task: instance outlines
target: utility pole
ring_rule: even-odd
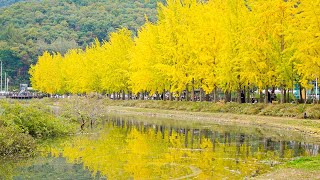
[[[7,92],[9,93],[8,87],[9,83],[9,78],[7,78]]]
[[[3,88],[3,82],[2,81],[3,77],[2,68],[2,59],[1,61],[1,93],[3,91],[2,86]]]
[[[6,95],[6,78],[7,80],[6,76],[6,72],[3,74],[5,74],[5,78],[4,81],[5,79],[4,86],[5,84],[4,88],[5,93]]]

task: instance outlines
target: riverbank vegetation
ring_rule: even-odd
[[[200,102],[170,101],[136,100],[129,100],[131,101],[123,100],[116,101],[112,100],[105,100],[104,102],[106,105],[113,106],[135,107],[142,108],[164,109],[169,110],[178,110],[192,112],[199,112],[222,113],[240,114],[251,115],[271,116],[282,117],[304,118],[315,119],[320,119],[320,105],[316,104],[315,105],[311,104],[265,104],[261,103],[251,104],[227,103],[219,102],[220,103],[204,102]]]
[[[253,92],[260,95],[259,101],[267,103],[270,97],[266,95],[263,98],[263,91],[269,91],[273,94],[277,88],[281,94],[278,102],[291,102],[289,98],[299,95],[301,101],[306,100],[304,89],[310,89],[314,95],[316,90],[310,83],[320,77],[320,68],[318,51],[319,43],[318,38],[320,30],[317,25],[319,1],[285,1],[281,0],[257,1],[182,1],[168,0],[165,5],[159,5],[158,21],[154,23],[147,21],[134,38],[131,31],[125,28],[109,34],[109,41],[98,42],[98,40],[85,50],[77,49],[69,50],[64,56],[59,53],[51,54],[47,52],[40,56],[37,64],[30,69],[32,86],[40,91],[52,94],[58,93],[87,94],[93,92],[112,94],[122,94],[122,98],[133,96],[143,98],[147,95],[151,96],[156,95],[161,97],[190,100],[209,99],[216,102],[220,92],[227,102],[231,101],[231,94],[237,94],[237,102],[250,102],[254,96]],[[301,91],[293,96],[296,85]]]
[[[0,116],[0,156],[31,156],[35,151],[37,145],[37,141],[39,140],[72,134],[75,129],[74,127],[68,119],[63,119],[52,114],[50,107],[35,103],[24,103],[1,101],[0,104],[1,115]]]

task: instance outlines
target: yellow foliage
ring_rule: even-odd
[[[48,93],[55,93],[126,92],[147,92],[151,94],[169,91],[178,94],[187,89],[197,89],[202,88],[207,95],[217,88],[227,91],[237,91],[248,85],[257,87],[261,89],[273,86],[292,88],[294,83],[301,82],[304,87],[309,87],[309,82],[320,77],[320,28],[319,23],[320,15],[320,0],[309,1],[305,0],[296,1],[292,0],[285,1],[281,0],[232,0],[201,1],[191,0],[178,1],[174,0],[167,0],[166,5],[159,4],[159,10],[158,21],[154,23],[148,21],[139,31],[137,37],[133,38],[131,32],[126,29],[121,29],[110,34],[110,42],[101,42],[97,40],[84,50],[69,50],[63,57],[59,54],[50,54],[46,52],[39,58],[37,64],[30,68],[32,86],[37,90]]]

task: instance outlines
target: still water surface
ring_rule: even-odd
[[[149,121],[139,121],[128,118],[113,117],[106,121],[102,125],[88,133],[82,133],[51,146],[42,148],[42,156],[16,162],[4,161],[0,167],[0,179],[102,179],[225,179],[241,179],[254,177],[269,170],[276,165],[297,156],[310,156],[320,154],[319,144],[306,141],[301,135],[283,131],[277,132],[267,132],[258,128],[245,128],[241,127],[204,124],[168,123]]]

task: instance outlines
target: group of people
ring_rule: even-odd
[[[276,98],[274,91],[271,91],[271,94],[268,90],[267,95],[267,97],[268,103],[272,103],[272,100],[273,102]],[[241,103],[245,103],[245,95],[244,91],[241,91]],[[252,97],[251,99],[251,103],[257,103],[257,100],[256,99]]]
[[[268,103],[272,103],[272,101],[274,101],[276,96],[275,95],[275,94],[272,90],[271,94],[270,94],[269,90],[267,96],[268,94]]]

